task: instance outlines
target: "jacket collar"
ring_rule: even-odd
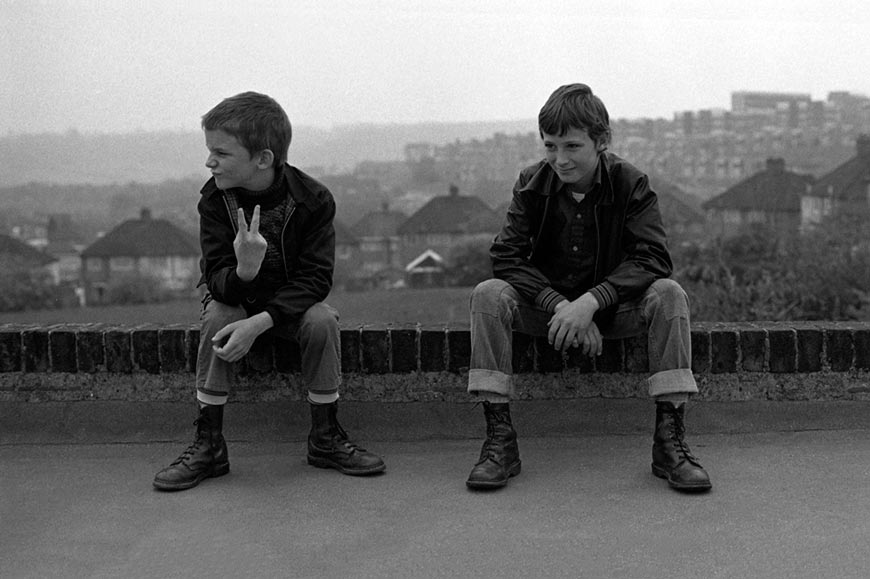
[[[544,196],[550,196],[559,192],[565,185],[557,176],[547,161],[542,161],[535,172],[526,184],[518,191],[537,193]],[[612,156],[603,151],[598,157],[598,163],[593,181],[594,186],[599,187],[600,194],[598,204],[608,205],[613,203],[613,191],[610,176],[610,170],[612,162]]]
[[[282,169],[280,179],[283,179],[285,185],[294,203],[304,205],[311,208],[317,204],[314,196],[307,194],[311,188],[301,179],[297,173],[297,169],[290,165],[285,163]],[[225,192],[218,188],[213,177],[205,183],[200,192],[202,196],[207,198],[218,194],[222,194]]]

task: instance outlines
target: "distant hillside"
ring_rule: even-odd
[[[208,175],[205,166],[206,153],[202,132],[139,132],[120,134],[87,134],[72,131],[63,133],[10,135],[0,137],[0,187],[9,187],[34,182],[64,184],[160,183],[166,180],[193,177],[201,179]],[[535,123],[531,120],[506,122],[393,124],[386,125],[374,124],[344,125],[326,129],[303,126],[294,127],[294,139],[290,149],[291,163],[309,171],[320,168],[317,173],[346,171],[365,160],[384,161],[403,159],[404,145],[414,142],[428,142],[439,145],[455,141],[489,137],[498,132],[509,134],[524,133],[534,129]]]

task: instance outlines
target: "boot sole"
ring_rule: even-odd
[[[180,483],[167,483],[154,480],[153,485],[156,489],[164,491],[175,491],[186,490],[194,487],[207,478],[214,478],[223,476],[229,473],[229,463],[214,468],[210,471],[200,475],[192,481]]]
[[[466,480],[466,486],[471,489],[492,489],[504,487],[508,484],[509,479],[521,473],[521,461],[517,461],[508,468],[507,478],[497,481],[478,481]]]
[[[352,476],[366,476],[381,473],[386,470],[385,464],[378,465],[367,469],[350,469],[339,464],[324,458],[316,457],[309,455],[307,459],[308,464],[317,468],[334,469],[344,474]]]
[[[653,476],[667,480],[670,487],[682,491],[698,491],[698,492],[710,490],[712,488],[712,484],[708,482],[693,483],[677,483],[671,479],[667,470],[654,464],[651,465]]]

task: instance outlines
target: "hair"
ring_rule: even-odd
[[[562,136],[569,130],[573,128],[586,130],[590,138],[598,145],[608,145],[612,136],[609,120],[609,115],[604,104],[599,97],[595,96],[588,85],[577,83],[561,86],[553,92],[539,112],[538,118],[540,135],[547,134]]]
[[[286,162],[290,143],[292,138],[292,128],[288,116],[281,106],[269,96],[254,92],[244,92],[223,100],[202,117],[201,125],[204,130],[221,130],[236,138],[243,147],[252,155],[266,149],[271,150],[274,156],[273,167],[278,168]]]

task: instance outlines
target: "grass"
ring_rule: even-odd
[[[472,288],[434,288],[424,289],[378,290],[366,292],[333,292],[327,299],[328,303],[339,310],[341,326],[346,328],[369,324],[388,324],[401,325],[410,324],[459,326],[468,324],[468,298]],[[63,323],[101,323],[125,325],[150,324],[196,324],[199,320],[199,300],[193,299],[154,304],[123,306],[105,306],[17,312],[0,312],[0,323],[49,325]]]

